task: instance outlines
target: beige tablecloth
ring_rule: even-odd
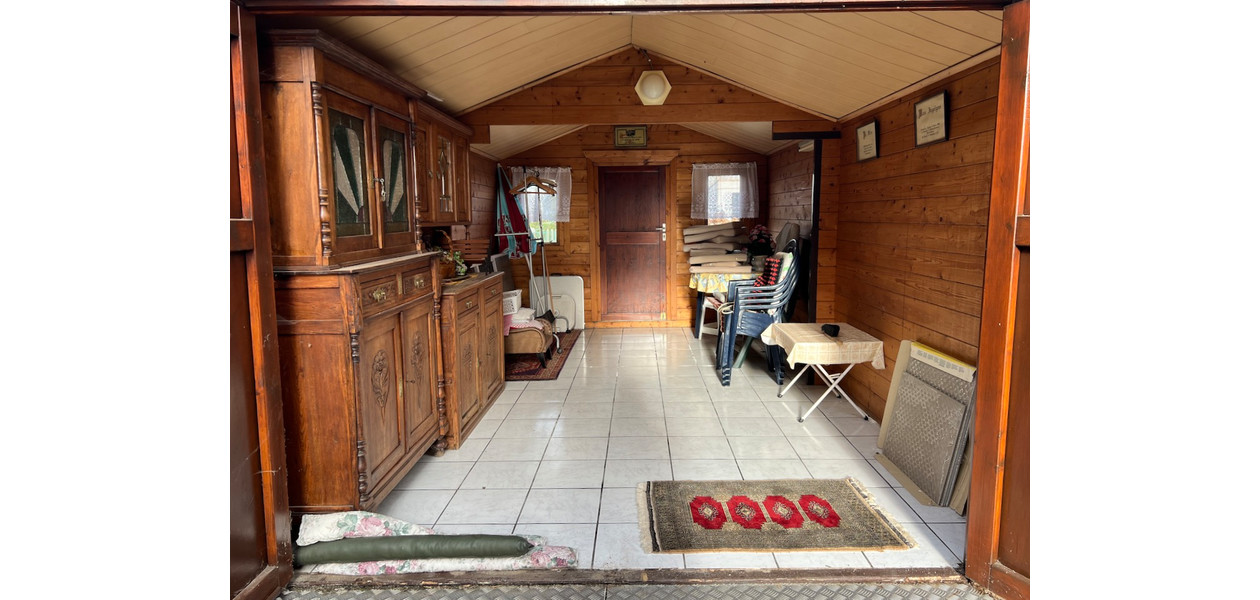
[[[789,367],[795,368],[795,364],[807,364],[828,365],[870,362],[875,369],[883,369],[885,365],[882,341],[847,324],[838,323],[839,332],[836,338],[828,336],[821,331],[822,323],[774,323],[761,334],[761,341],[768,345],[777,345],[784,349]]]
[[[751,273],[692,273],[690,278],[689,287],[706,294],[716,292],[726,292],[728,283],[733,280],[743,280],[756,278],[759,274]]]

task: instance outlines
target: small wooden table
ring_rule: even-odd
[[[764,344],[782,346],[788,366],[794,368],[796,362],[809,366],[830,384],[805,413],[797,419],[802,423],[833,390],[850,403],[866,420],[870,417],[839,387],[840,382],[856,364],[870,362],[874,368],[882,370],[885,365],[882,341],[845,323],[835,323],[839,330],[838,335],[833,338],[822,332],[823,323],[774,323],[760,335]],[[781,398],[808,369],[802,368],[786,387],[782,387],[777,395]],[[847,364],[847,368],[839,374],[828,373],[822,365]]]

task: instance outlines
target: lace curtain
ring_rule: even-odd
[[[691,218],[704,220],[750,218],[758,216],[756,162],[747,163],[716,163],[694,164],[692,168],[692,199]]]
[[[529,222],[569,222],[571,191],[571,169],[567,167],[509,167],[510,186],[513,188],[526,179],[526,174],[533,174],[539,178],[556,181],[556,195],[551,195],[533,191],[517,194],[516,198]]]

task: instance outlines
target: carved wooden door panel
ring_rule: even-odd
[[[365,325],[360,337],[361,350],[358,371],[360,439],[363,443],[369,494],[399,461],[404,453],[406,433],[404,429],[399,397],[402,386],[401,358],[402,354],[402,339],[399,316],[390,315],[369,320]]]
[[[438,416],[436,408],[436,387],[433,375],[436,371],[436,324],[433,320],[433,302],[426,298],[402,313],[405,359],[403,369],[403,410],[408,450],[420,443],[427,433],[434,431],[438,426]]]
[[[480,357],[478,352],[480,325],[479,311],[472,311],[460,317],[457,323],[457,337],[458,403],[460,410],[461,437],[466,435],[465,427],[470,417],[477,414],[480,409],[479,367]]]
[[[667,272],[665,233],[665,166],[605,167],[599,169],[599,215],[601,238],[602,283],[601,320],[616,321],[656,321],[664,319]]]
[[[496,304],[488,310],[483,310],[482,317],[481,342],[480,346],[481,354],[480,374],[481,382],[480,396],[483,400],[490,398],[492,392],[502,382],[504,369],[503,364],[504,358],[503,343],[503,318],[501,311],[501,304]],[[492,310],[499,307],[500,310]]]

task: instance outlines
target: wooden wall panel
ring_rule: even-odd
[[[812,238],[812,186],[814,173],[813,152],[800,152],[794,144],[770,156],[768,162],[769,210],[767,226],[775,237],[786,223],[795,223],[800,227],[801,237]]]
[[[664,71],[672,89],[661,106],[643,106],[633,89],[640,75],[650,64],[636,48],[627,49],[460,115],[461,120],[471,125],[671,124],[688,122],[810,120],[816,116],[652,54],[650,68]]]
[[[549,271],[554,275],[577,275],[583,278],[585,286],[585,319],[588,327],[599,327],[597,306],[599,287],[596,279],[599,258],[597,233],[596,178],[583,152],[616,150],[612,140],[612,125],[593,125],[501,161],[504,166],[569,166],[572,170],[571,220],[558,226],[558,244],[546,247]],[[765,156],[678,125],[648,125],[648,150],[660,149],[677,150],[678,155],[669,166],[673,174],[672,193],[667,210],[671,216],[667,228],[669,252],[673,260],[667,272],[667,326],[688,326],[693,322],[695,293],[688,285],[690,277],[681,235],[682,229],[702,222],[690,218],[691,190],[691,164],[708,162],[758,162],[758,173],[766,174],[769,167]],[[513,279],[518,287],[526,288],[529,275],[523,260],[513,261]],[[762,215],[767,209],[769,192],[768,177],[759,177],[759,197],[763,199]],[[661,326],[660,321],[636,324],[618,322],[617,326]],[[587,76],[588,67],[564,77],[577,78]],[[535,259],[535,273],[541,276],[541,261]]]
[[[491,159],[473,152],[469,154],[469,174],[471,185],[471,201],[472,223],[467,226],[453,226],[452,237],[456,239],[481,239],[490,238],[494,233],[494,225],[497,202],[496,189],[496,163]]]
[[[844,321],[885,341],[886,369],[877,371],[865,364],[854,369],[845,380],[845,390],[876,419],[881,421],[900,340],[910,338],[974,364],[978,358],[980,316],[997,102],[998,62],[996,58],[909,97],[901,98],[842,124],[840,140],[823,140],[818,240],[819,262],[817,320]],[[914,144],[913,103],[942,90],[949,95],[949,140],[917,148]],[[860,163],[856,161],[855,128],[874,118],[879,122],[879,157]]]

